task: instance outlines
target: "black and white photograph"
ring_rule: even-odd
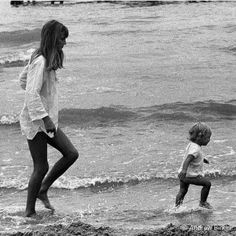
[[[0,0],[0,232],[0,236],[67,236],[71,235],[92,236],[185,236],[225,236],[236,235],[236,0],[19,0]]]

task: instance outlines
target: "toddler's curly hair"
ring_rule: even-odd
[[[193,142],[199,137],[203,137],[208,134],[210,133],[211,134],[212,132],[209,126],[202,122],[199,122],[195,124],[190,128],[189,133],[189,140]]]

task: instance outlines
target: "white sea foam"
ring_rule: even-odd
[[[9,67],[14,66],[21,66],[27,63],[25,62],[29,60],[32,53],[35,49],[32,49],[32,48],[25,51],[15,52],[5,55],[1,56],[0,59],[0,65]]]
[[[6,124],[8,125],[16,123],[19,121],[19,115],[17,114],[9,114],[7,115],[3,115],[1,116],[0,114],[0,125],[2,124],[6,125]]]
[[[228,141],[227,139],[222,139],[224,140],[213,140],[213,143],[224,143]]]

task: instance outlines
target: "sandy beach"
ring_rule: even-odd
[[[19,232],[8,234],[3,234],[6,236],[32,236],[30,235],[39,236],[58,236],[71,235],[94,236],[110,236],[121,235],[118,231],[106,226],[99,227],[95,227],[91,225],[78,221],[70,224],[71,225],[64,225],[60,224],[48,226],[45,227],[40,230],[23,232]],[[174,225],[170,223],[166,227],[146,232],[142,232],[137,234],[133,234],[133,236],[156,236],[160,235],[171,236],[176,235],[180,236],[185,235],[198,236],[196,235],[221,236],[236,235],[236,227],[232,227],[228,225],[214,225],[210,226],[198,225]]]

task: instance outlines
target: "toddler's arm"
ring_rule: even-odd
[[[194,156],[190,154],[191,155],[188,155],[183,164],[183,166],[182,170],[179,174],[178,176],[180,180],[184,179],[186,176],[187,170],[189,165],[192,160],[193,162]]]

